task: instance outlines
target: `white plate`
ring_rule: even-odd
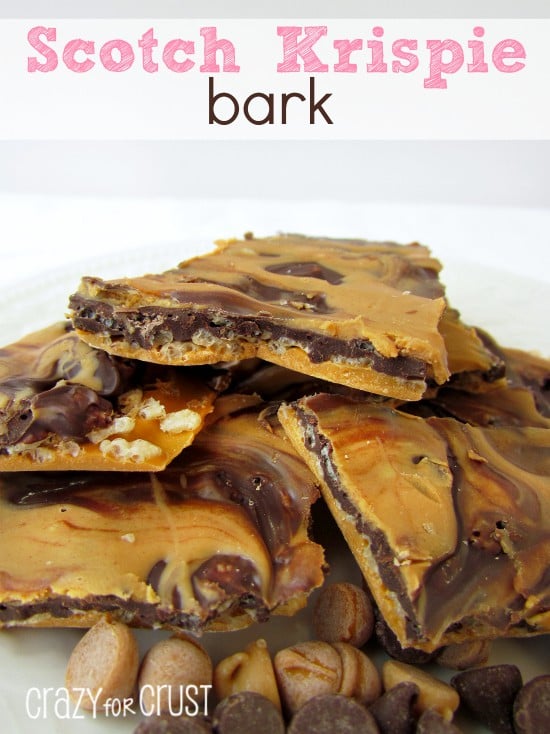
[[[12,630],[0,632],[0,721],[5,732],[52,734],[122,734],[132,732],[140,719],[136,716],[72,718],[84,715],[73,707],[68,711],[64,708],[64,696],[56,691],[64,685],[64,673],[69,654],[82,633],[74,630]],[[548,273],[537,274],[540,279],[516,275],[463,260],[448,258],[443,276],[452,303],[461,310],[465,320],[482,326],[494,334],[506,345],[537,349],[550,355],[550,332],[547,321],[550,312]],[[83,260],[44,276],[37,275],[4,292],[0,315],[1,338],[4,344],[64,316],[68,293],[75,290],[81,274],[107,276],[136,275],[169,267],[193,253],[193,245],[184,243],[99,259]],[[311,638],[310,606],[293,619],[275,618],[266,624],[235,633],[205,635],[204,642],[215,661],[241,649],[249,641],[262,636],[266,639],[272,652],[290,644]],[[520,667],[526,681],[538,674],[550,672],[550,635],[528,640],[504,641],[495,644],[490,662],[512,662]],[[328,581],[347,579],[359,581],[358,572],[341,542],[331,550],[332,570]],[[140,631],[138,635],[142,652],[164,635],[160,632]],[[462,715],[457,718],[465,733],[484,731]],[[451,674],[443,669],[434,667],[433,671],[447,680]]]

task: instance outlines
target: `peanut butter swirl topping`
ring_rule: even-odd
[[[200,434],[195,445],[188,448],[164,471],[157,473],[63,472],[3,474],[0,479],[2,530],[0,537],[0,621],[5,625],[85,626],[107,612],[135,626],[161,626],[199,631],[203,629],[232,629],[266,617],[271,613],[291,613],[304,604],[308,593],[323,582],[323,550],[308,538],[310,507],[318,495],[313,476],[291,448],[274,416],[264,416],[255,408],[219,419]]]
[[[550,432],[546,427],[476,427],[448,418],[417,418],[384,406],[353,402],[342,396],[322,394],[300,400],[292,407],[283,406],[279,412],[288,435],[322,482],[323,493],[371,587],[381,611],[403,645],[432,650],[441,645],[478,636],[487,637],[535,634],[550,631]]]
[[[173,364],[195,364],[258,357],[321,378],[384,395],[409,399],[421,397],[428,379],[443,383],[449,376],[445,345],[438,327],[445,306],[442,287],[438,280],[440,265],[423,246],[307,238],[295,235],[222,242],[215,252],[181,263],[179,267],[161,274],[110,281],[86,277],[70,301],[75,325],[83,339],[114,354]]]

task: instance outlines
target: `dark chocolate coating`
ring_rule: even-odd
[[[375,634],[378,641],[391,658],[396,660],[413,665],[425,665],[432,661],[436,654],[436,652],[431,653],[411,647],[403,647],[392,630],[382,616],[379,609],[375,608],[376,621],[375,624]]]
[[[228,303],[225,313],[219,304],[194,312],[182,311],[164,307],[143,307],[138,310],[123,309],[117,312],[111,304],[97,302],[75,294],[70,298],[70,308],[74,311],[73,322],[77,328],[92,333],[104,333],[104,323],[110,323],[109,331],[112,335],[134,343],[145,349],[150,349],[163,341],[189,342],[197,332],[205,332],[217,339],[260,337],[262,333],[270,332],[271,340],[289,339],[299,345],[306,351],[312,363],[326,362],[334,353],[343,359],[362,360],[378,372],[405,379],[425,379],[427,371],[426,363],[412,357],[400,356],[389,359],[380,354],[368,339],[343,340],[323,334],[280,325],[267,318],[250,312],[242,316]],[[318,313],[328,313],[322,301],[314,301],[313,310]]]

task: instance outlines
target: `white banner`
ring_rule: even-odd
[[[328,139],[394,140],[398,139],[517,140],[550,139],[550,110],[547,72],[550,19],[256,19],[41,19],[0,20],[2,114],[0,118],[0,139],[183,140]]]

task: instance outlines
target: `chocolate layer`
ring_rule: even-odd
[[[225,310],[218,305],[212,308],[205,307],[199,311],[176,311],[172,308],[160,307],[145,307],[134,310],[129,309],[119,310],[109,304],[100,303],[76,294],[70,298],[70,307],[74,313],[73,320],[76,328],[92,334],[105,332],[104,323],[109,322],[109,334],[115,341],[120,338],[129,343],[147,350],[175,342],[192,342],[195,335],[200,332],[202,339],[206,333],[215,340],[251,339],[272,342],[287,340],[307,352],[309,359],[315,364],[328,361],[335,353],[342,359],[370,365],[376,371],[405,380],[424,380],[427,374],[426,362],[410,357],[400,356],[389,359],[380,354],[368,339],[356,339],[346,340],[273,322],[270,318],[263,317],[252,310],[242,316],[238,314],[232,304],[228,302]],[[106,288],[104,282],[94,279],[94,287]],[[313,310],[319,312],[318,306],[314,306]]]
[[[258,357],[310,375],[352,387],[406,399],[420,397],[428,379],[440,383],[448,378],[445,347],[437,326],[445,306],[442,287],[438,280],[439,264],[421,245],[401,246],[389,243],[370,243],[347,240],[312,239],[293,235],[221,243],[216,252],[192,259],[162,274],[112,281],[86,277],[70,301],[74,323],[84,339],[113,353],[169,364],[195,364]]]

